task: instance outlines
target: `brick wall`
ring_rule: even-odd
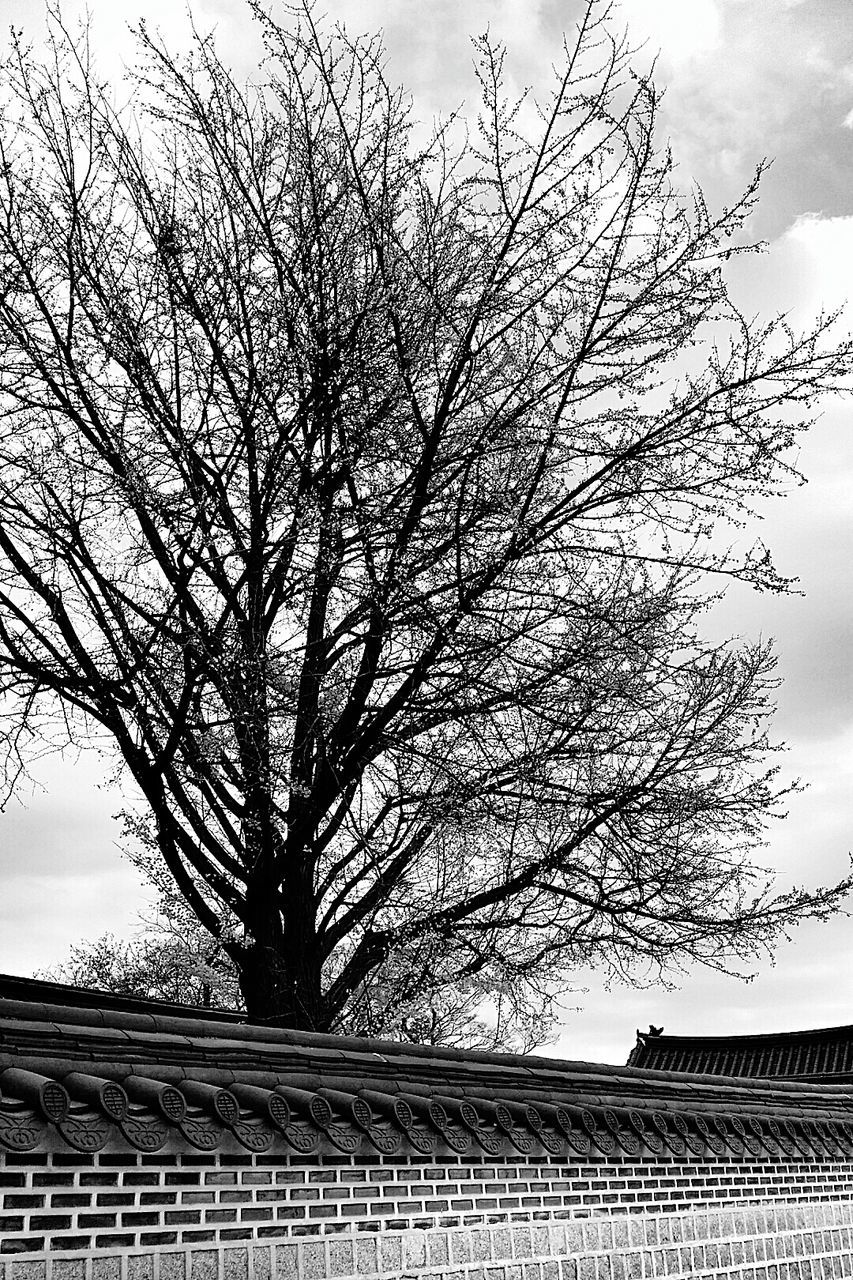
[[[700,1158],[673,1156],[571,1158],[540,1155],[398,1157],[326,1155],[304,1157],[174,1153],[149,1156],[112,1153],[88,1155],[58,1151],[5,1155],[0,1162],[0,1280],[322,1280],[326,1277],[430,1277],[438,1280],[627,1280],[634,1277],[711,1277],[715,1280],[784,1280],[853,1275],[853,1164],[849,1160]]]
[[[192,1010],[100,1007],[97,994],[69,991],[62,1000],[3,998],[0,979],[0,1280],[522,1280],[810,1280],[853,1275],[853,1088],[843,1083],[718,1078],[335,1037],[200,1017]]]

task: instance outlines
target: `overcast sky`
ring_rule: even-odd
[[[683,180],[698,180],[711,205],[736,197],[764,156],[774,159],[751,230],[770,244],[766,256],[747,260],[732,277],[732,288],[747,309],[788,310],[801,319],[853,296],[853,7],[848,0],[623,0],[621,15],[637,45],[646,42],[640,66],[657,54],[656,81],[665,89],[661,139],[670,138]],[[810,483],[767,509],[760,533],[782,571],[798,576],[804,596],[784,599],[739,593],[718,610],[710,625],[736,634],[775,636],[783,679],[775,730],[789,747],[782,766],[810,786],[791,801],[789,819],[774,829],[766,856],[784,884],[835,880],[846,873],[852,846],[853,707],[850,650],[853,639],[853,531],[849,506],[853,489],[853,403],[834,403],[802,449],[799,462]],[[76,762],[46,763],[38,774],[42,787],[0,815],[0,971],[25,974],[63,958],[72,942],[109,930],[127,935],[149,897],[116,849],[115,794],[101,787],[101,763],[85,757]],[[760,1032],[853,1022],[853,921],[841,918],[828,924],[801,927],[748,984],[698,969],[683,975],[678,990],[601,989],[594,975],[581,975],[565,1016],[564,1030],[551,1052],[585,1060],[624,1061],[637,1028],[656,1022],[672,1034]],[[322,8],[354,29],[385,28],[390,76],[408,84],[424,116],[473,101],[468,36],[489,27],[508,43],[518,84],[541,83],[579,9],[575,0],[432,0],[426,9],[418,0],[328,0]],[[175,0],[89,0],[101,70],[116,77],[133,52],[126,25],[143,16],[179,44],[185,21]],[[192,0],[198,26],[214,25],[239,74],[249,74],[259,47],[242,0]],[[33,0],[0,0],[0,19],[39,35],[43,6]],[[61,0],[66,19],[84,6]]]

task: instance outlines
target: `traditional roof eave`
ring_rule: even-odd
[[[853,1025],[788,1032],[765,1033],[736,1036],[669,1036],[636,1031],[637,1039],[628,1059],[628,1066],[719,1076],[815,1081],[834,1079],[840,1082],[853,1080]]]

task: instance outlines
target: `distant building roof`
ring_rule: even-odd
[[[653,1027],[647,1034],[637,1030],[637,1041],[627,1061],[630,1066],[653,1070],[741,1078],[766,1078],[834,1083],[853,1083],[853,1025],[791,1032],[736,1036],[681,1036],[665,1035]]]

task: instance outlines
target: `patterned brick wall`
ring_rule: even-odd
[[[653,1276],[737,1280],[800,1280],[853,1275],[853,1165],[849,1161],[708,1159],[672,1156],[575,1160],[544,1156],[319,1156],[291,1161],[281,1156],[162,1154],[156,1156],[54,1153],[6,1154],[0,1166],[0,1280],[322,1280],[326,1277],[430,1277],[436,1280],[630,1280]]]
[[[38,983],[4,997],[0,974],[0,1280],[720,1280],[822,1280],[853,1275],[853,1088],[841,1083],[715,1078],[315,1035],[131,1002],[131,1008],[101,1007],[97,993],[42,991]]]

